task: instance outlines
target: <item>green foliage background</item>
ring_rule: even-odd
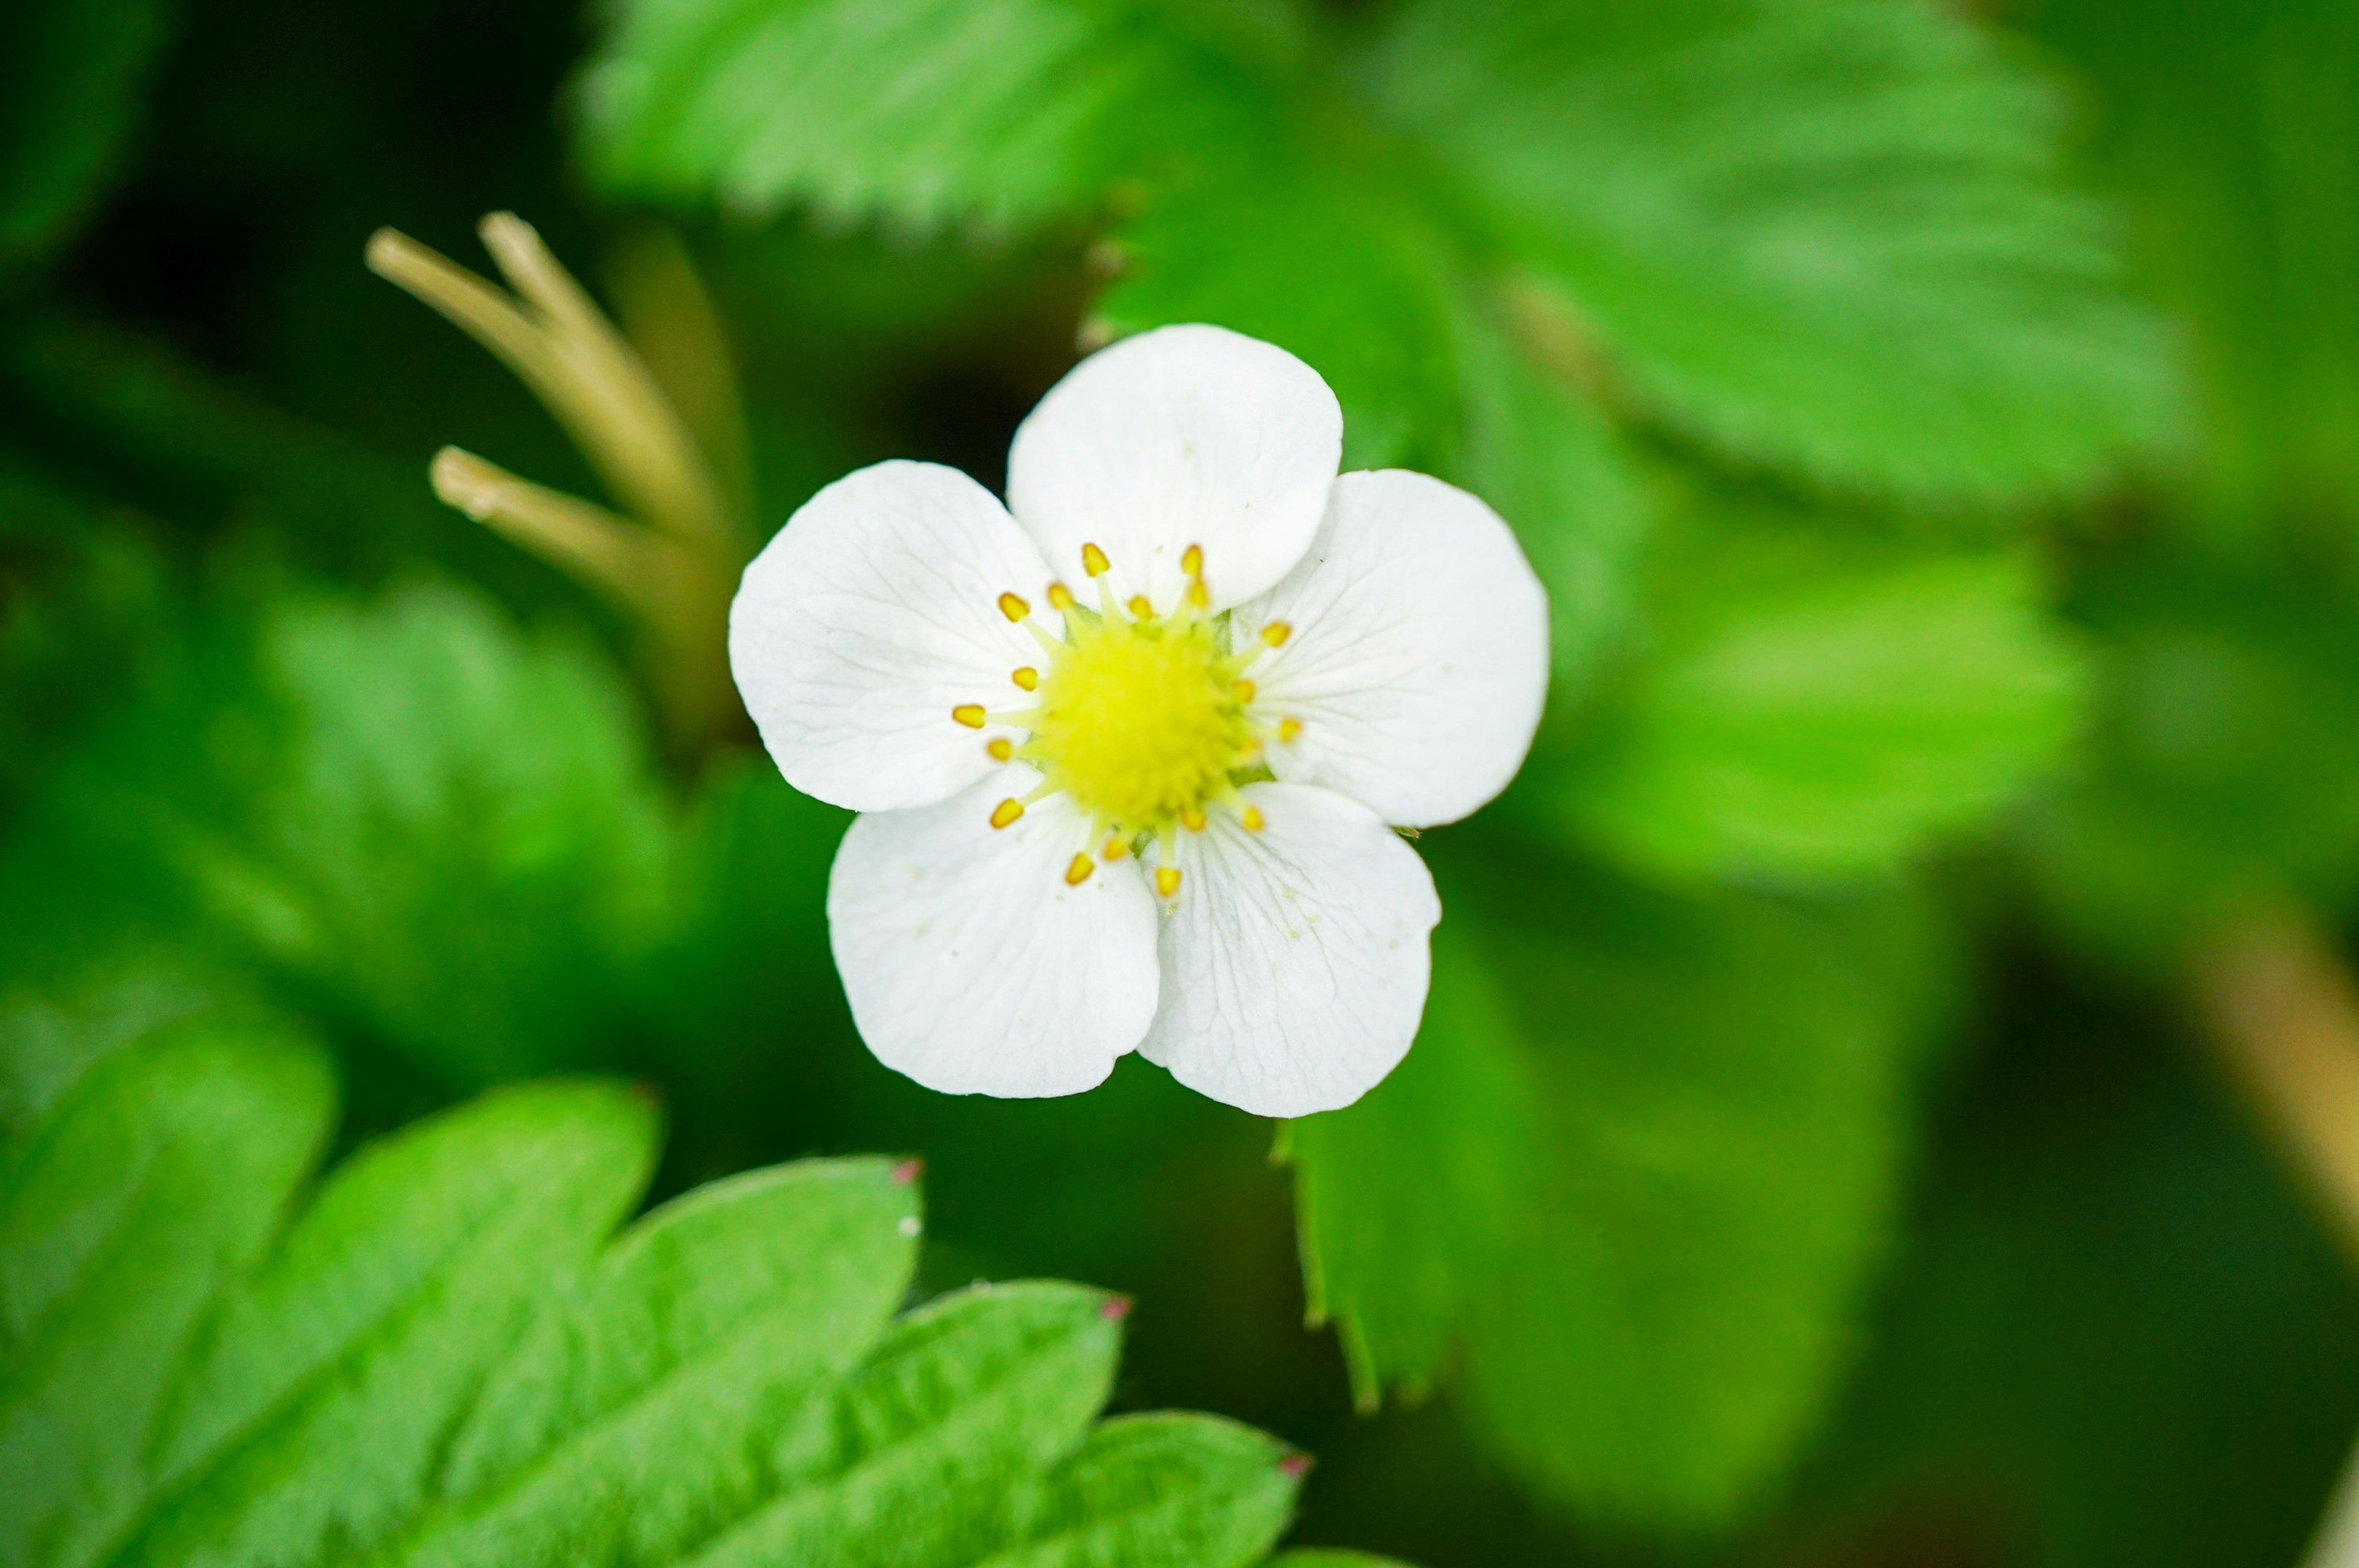
[[[643,0],[301,6],[277,0],[24,0],[0,28],[0,1564],[422,1555],[579,1560],[1256,1562],[1292,1518],[1293,1568],[1370,1561],[2133,1565],[2292,1563],[2359,1428],[2359,1318],[2349,1263],[2203,1050],[2188,997],[2196,956],[2256,899],[2298,898],[2339,928],[2359,889],[2359,3],[2339,0]],[[759,530],[853,465],[918,455],[999,481],[1013,423],[1087,344],[1165,321],[1218,320],[1301,353],[1344,403],[1347,466],[1418,466],[1478,491],[1515,524],[1552,599],[1552,703],[1530,766],[1495,807],[1421,840],[1449,909],[1419,1046],[1360,1106],[1274,1129],[1192,1097],[1136,1060],[1077,1100],[936,1098],[877,1067],[852,1033],[827,957],[821,895],[843,816],[796,795],[750,745],[666,740],[646,641],[603,601],[430,498],[423,465],[444,441],[588,495],[588,466],[498,366],[358,265],[380,222],[473,262],[472,222],[519,211],[665,360],[626,263],[659,228],[686,241],[740,371]],[[364,1310],[476,1211],[502,1227],[440,1257],[431,1318]],[[924,1245],[900,1234],[916,1191],[878,1150],[928,1161]],[[660,1362],[725,1318],[741,1360]],[[1106,1295],[1049,1276],[1136,1295],[1120,1378]]]

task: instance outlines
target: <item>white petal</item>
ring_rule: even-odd
[[[1429,935],[1441,912],[1422,859],[1370,811],[1330,791],[1265,782],[1241,792],[1266,820],[1259,831],[1248,831],[1228,812],[1216,812],[1202,832],[1180,835],[1177,862],[1183,880],[1163,925],[1163,1000],[1140,1052],[1196,1090],[1256,1114],[1288,1118],[1347,1106],[1382,1079],[1405,1054],[1419,1026],[1429,982]]]
[[[1038,645],[998,609],[997,595],[1012,590],[1039,607],[1049,576],[1035,547],[993,495],[964,474],[939,465],[891,460],[858,470],[821,491],[802,506],[747,568],[730,613],[729,645],[733,674],[766,747],[788,780],[808,795],[854,810],[883,810],[939,801],[997,768],[984,748],[997,728],[979,731],[955,722],[952,708],[971,702],[999,709],[1029,705],[1011,678],[1016,668],[1043,663]]]
[[[1238,610],[1232,624],[1240,647],[1273,620],[1289,623],[1289,639],[1255,667],[1256,719],[1301,720],[1294,741],[1268,748],[1271,769],[1282,780],[1319,784],[1348,795],[1395,825],[1422,827],[1462,818],[1500,792],[1520,766],[1541,715],[1548,675],[1548,609],[1544,591],[1507,525],[1478,498],[1422,473],[1387,470],[1343,475],[1336,483],[1326,517],[1304,560],[1265,598]]]
[[[1176,605],[1186,582],[1180,561],[1190,545],[1202,546],[1207,585],[1215,609],[1240,602],[1274,585],[1302,555],[1319,524],[1341,458],[1342,416],[1337,399],[1314,370],[1279,348],[1214,326],[1164,327],[1121,341],[1085,360],[1051,389],[1017,430],[1009,460],[1009,505],[1059,573],[1074,585],[1083,581],[1082,546],[1094,542],[1111,557],[1118,595],[1146,594],[1162,611]]]
[[[1033,775],[1019,766],[944,802],[914,810],[863,815],[849,828],[832,867],[828,900],[832,946],[856,1026],[870,1049],[886,1065],[937,1091],[1025,1098],[1073,1094],[1102,1083],[1118,1057],[1135,1047],[1153,1018],[1158,995],[1157,912],[1136,860],[1102,864],[1077,888],[1064,875],[1090,827],[1060,795],[1037,805],[1006,830],[987,826],[995,801],[1028,788]]]

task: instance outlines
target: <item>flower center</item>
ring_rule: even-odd
[[[1088,820],[1087,836],[1063,873],[1076,886],[1091,875],[1099,858],[1114,860],[1155,840],[1158,848],[1153,885],[1166,899],[1177,894],[1181,876],[1174,853],[1176,831],[1202,832],[1209,804],[1232,809],[1249,832],[1264,827],[1262,813],[1240,797],[1238,775],[1259,766],[1266,740],[1290,744],[1302,729],[1299,719],[1256,712],[1255,683],[1244,675],[1262,654],[1288,642],[1288,625],[1274,621],[1241,653],[1226,650],[1227,622],[1210,616],[1201,548],[1190,546],[1181,558],[1189,581],[1179,604],[1161,613],[1142,595],[1119,604],[1105,579],[1112,563],[1093,543],[1082,547],[1083,566],[1097,586],[1100,609],[1083,610],[1062,582],[1049,585],[1049,607],[1062,618],[1064,637],[1055,637],[1032,620],[1030,603],[1012,590],[998,594],[998,610],[1028,631],[1049,656],[1049,675],[1027,664],[1010,672],[1014,686],[1038,697],[1036,707],[997,711],[978,701],[955,705],[951,718],[970,730],[1004,727],[1027,732],[1021,745],[1006,733],[991,736],[984,749],[995,762],[1024,761],[1043,774],[1039,786],[1025,798],[1004,797],[988,815],[991,827],[1004,830],[1024,816],[1027,806],[1048,795],[1066,794]]]
[[[1133,830],[1152,828],[1197,809],[1255,748],[1235,684],[1212,621],[1191,617],[1084,620],[1077,614],[1070,618],[1067,650],[1055,658],[1043,683],[1034,737],[1043,773],[1092,816]]]

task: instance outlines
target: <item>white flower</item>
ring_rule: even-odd
[[[731,665],[768,751],[799,790],[859,812],[834,860],[828,902],[833,951],[861,1035],[885,1064],[939,1091],[1032,1097],[1083,1091],[1134,1047],[1198,1091],[1262,1115],[1294,1116],[1348,1105],[1384,1077],[1410,1046],[1429,985],[1428,935],[1441,912],[1423,861],[1393,830],[1462,818],[1499,793],[1519,766],[1542,709],[1547,667],[1546,600],[1507,527],[1484,503],[1435,479],[1398,470],[1339,475],[1342,412],[1317,373],[1277,347],[1210,326],[1175,326],[1128,338],[1078,365],[1026,419],[1011,449],[1008,506],[956,470],[897,460],[854,471],[809,501],[748,568],[731,612]]]

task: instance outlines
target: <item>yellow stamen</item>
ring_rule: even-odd
[[[1010,590],[999,595],[996,603],[1003,613],[1010,622],[1021,622],[1029,613],[1028,602]]]
[[[1143,594],[1134,596],[1126,601],[1126,607],[1133,616],[1140,620],[1151,619],[1153,615],[1152,602]]]
[[[1281,743],[1290,743],[1297,739],[1304,728],[1303,721],[1297,718],[1288,717],[1282,719],[1279,725],[1277,734]]]
[[[1251,704],[1255,699],[1257,689],[1254,682],[1249,679],[1238,678],[1232,683],[1232,694],[1239,704]]]
[[[1175,896],[1181,881],[1181,873],[1178,868],[1168,866],[1158,868],[1156,873],[1156,884],[1158,893],[1167,898]]]
[[[1120,860],[1127,853],[1127,845],[1120,837],[1114,837],[1107,839],[1101,851],[1102,858],[1109,861]]]
[[[1292,633],[1290,624],[1282,621],[1275,621],[1265,625],[1260,633],[1262,640],[1273,648],[1283,645]]]
[[[1082,547],[1082,559],[1086,574],[1093,579],[1103,574],[1110,569],[1110,562],[1104,552],[1095,543],[1084,543]]]
[[[1078,886],[1091,875],[1094,868],[1094,863],[1085,851],[1075,854],[1066,871],[1064,879],[1069,885]]]
[[[1260,831],[1266,825],[1264,816],[1256,806],[1247,806],[1242,813],[1241,819],[1243,827],[1249,831]]]
[[[972,729],[981,729],[985,722],[986,711],[984,705],[977,703],[967,703],[955,706],[951,711],[951,716],[957,723]]]
[[[1004,798],[994,809],[989,817],[991,826],[996,829],[1004,829],[1024,816],[1025,806],[1014,797]]]
[[[1183,571],[1191,578],[1201,578],[1202,574],[1203,553],[1201,545],[1190,545],[1183,554],[1181,564]]]
[[[1052,582],[1048,590],[1048,600],[1052,609],[1061,612],[1071,608],[1074,602],[1074,597],[1069,589],[1060,582]]]
[[[1017,667],[1013,673],[1012,677],[1015,685],[1027,691],[1031,691],[1037,688],[1039,677],[1037,668],[1030,666]]]
[[[1004,762],[1009,760],[1013,753],[1013,742],[1004,736],[993,740],[987,743],[986,752],[995,761]]]
[[[1209,591],[1202,579],[1199,578],[1190,581],[1185,591],[1185,599],[1192,607],[1201,610],[1209,607]]]
[[[1180,820],[1182,826],[1191,832],[1201,832],[1206,825],[1206,816],[1201,807],[1190,807],[1182,810],[1180,814]]]

